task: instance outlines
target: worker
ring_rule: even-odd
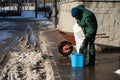
[[[84,44],[83,45],[80,49],[80,53],[87,54],[87,52],[89,52],[89,61],[87,65],[88,66],[94,66],[95,64],[95,57],[96,55],[94,41],[95,43],[95,38],[98,26],[96,18],[94,13],[86,8],[85,7],[84,5],[79,5],[77,6],[72,8],[71,12],[72,18],[73,16],[76,20],[78,25],[82,28],[83,28],[85,36]],[[89,50],[88,48],[89,51],[87,51],[87,48],[89,44]]]

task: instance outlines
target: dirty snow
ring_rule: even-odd
[[[27,49],[26,44],[28,39],[22,40],[21,39],[18,47],[20,49],[17,52],[13,51],[10,52],[10,58],[4,67],[1,68],[3,68],[1,72],[0,73],[0,80],[54,80],[53,69],[52,71],[51,62],[50,63],[49,59],[44,59],[43,55],[45,54],[48,58],[50,55],[48,55],[48,50],[46,46],[48,45],[44,45],[47,43],[44,43],[44,39],[40,37],[44,37],[40,35],[39,34],[38,39],[39,37],[41,38],[40,41],[41,44],[40,45],[42,49],[42,52],[38,51],[37,53],[33,47],[29,49]],[[43,17],[44,13],[43,12],[41,13],[37,13],[39,14],[37,19],[40,19],[45,21],[40,21],[38,24],[39,27],[41,27],[42,24],[42,28],[43,27],[45,28],[47,27],[51,28],[50,24],[51,25],[52,24],[49,20],[48,21],[46,17]],[[11,34],[9,30],[8,32],[4,30],[3,32],[3,29],[0,35],[1,41],[6,39],[7,38],[12,37],[12,32]],[[34,21],[35,18],[33,18],[34,16],[34,12],[30,12],[29,14],[25,12],[23,13],[22,14],[21,18],[26,16],[27,17],[32,17]],[[5,23],[0,22],[1,26],[0,24],[0,29],[4,27],[12,26],[11,25],[12,22],[8,22],[2,21]],[[13,22],[13,26],[17,26],[14,24]],[[15,18],[17,17],[13,17],[11,18]],[[40,23],[41,25],[39,25]]]
[[[24,53],[18,52],[13,52],[12,54],[11,52],[11,57],[9,61],[7,62],[10,64],[8,64],[4,67],[0,76],[0,80],[45,80],[46,76],[45,74],[46,74],[43,64],[43,62],[42,58],[41,53],[31,52],[22,52]]]

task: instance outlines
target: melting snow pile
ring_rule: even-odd
[[[13,52],[12,54],[11,52],[11,57],[7,64],[4,68],[0,76],[0,80],[45,80],[46,78],[46,72],[43,65],[44,60],[43,59],[41,55],[41,53],[33,52],[23,52],[25,53],[17,52]]]

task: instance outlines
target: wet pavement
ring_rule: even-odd
[[[48,46],[51,53],[52,53],[53,57],[54,58],[51,58],[52,67],[54,72],[55,80],[120,80],[120,75],[113,73],[118,69],[120,69],[120,48],[112,48],[100,51],[99,50],[96,54],[96,63],[94,67],[75,68],[71,67],[71,63],[70,56],[65,57],[60,54],[58,50],[58,45],[61,41],[66,40],[70,41],[73,45],[75,44],[74,37],[72,34],[68,33],[64,33],[59,31],[60,30],[55,29],[54,31],[54,29],[52,30],[45,31],[41,34],[45,34],[43,35],[45,36],[49,46]],[[87,54],[86,61],[86,65],[88,61],[88,56]]]

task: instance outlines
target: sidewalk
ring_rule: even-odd
[[[77,68],[72,68],[71,65],[70,59],[69,55],[68,57],[63,57],[58,51],[58,46],[59,42],[65,40],[69,40],[74,46],[75,44],[74,38],[73,34],[69,33],[65,33],[61,32],[58,30],[47,30],[49,31],[45,31],[42,33],[46,38],[49,49],[53,56],[54,60],[51,60],[53,70],[55,78],[55,80],[118,80],[120,79],[120,75],[113,73],[118,69],[120,69],[120,51],[118,50],[109,50],[98,52],[97,51],[96,58],[96,63],[95,67],[91,67]]]

